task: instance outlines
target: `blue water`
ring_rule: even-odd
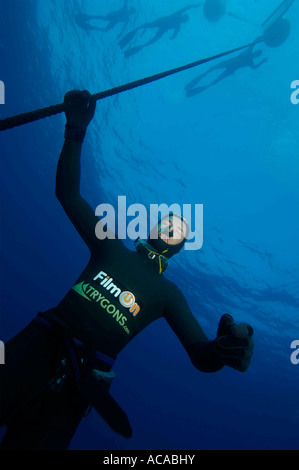
[[[204,204],[203,248],[181,253],[173,261],[166,274],[183,289],[193,312],[209,338],[214,339],[220,315],[229,311],[237,321],[246,321],[254,326],[255,351],[250,368],[244,375],[226,367],[216,374],[202,374],[194,368],[180,343],[163,319],[155,322],[134,339],[119,356],[112,392],[129,416],[134,432],[132,439],[128,441],[114,433],[94,411],[81,422],[70,449],[299,449],[299,365],[292,364],[290,343],[299,338],[298,323],[299,200],[298,169],[298,106],[291,104],[291,81],[298,79],[298,31],[299,6],[296,0],[286,15],[292,26],[290,35],[280,47],[256,46],[268,60],[255,70],[246,67],[194,97],[186,97],[185,86],[210,68],[208,64],[132,91],[98,102],[96,114],[88,130],[82,158],[82,193],[94,207],[102,202],[116,203],[119,195],[127,195],[127,203],[179,203]],[[129,0],[136,10],[123,33],[121,23],[107,32],[81,29],[74,21],[75,14],[100,15],[122,8],[123,0],[0,0],[0,78],[5,84],[5,104],[0,107],[1,116],[5,117],[62,102],[65,92],[74,88],[97,92],[246,44],[261,35],[261,24],[280,1],[226,1],[228,13],[216,22],[208,22],[201,7],[191,10],[177,37],[171,40],[172,31],[128,58],[117,43],[127,32],[142,24],[170,14],[194,2],[183,0]],[[0,339],[5,342],[23,328],[37,313],[58,304],[88,261],[89,252],[65,215],[54,194],[56,164],[63,141],[64,115],[59,115],[1,133],[1,308]],[[133,38],[132,46],[146,42],[153,33],[148,31]],[[216,77],[213,72],[201,85]]]

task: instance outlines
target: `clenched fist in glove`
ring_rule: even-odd
[[[228,314],[224,314],[221,318],[219,323],[216,340],[214,342],[214,350],[218,358],[226,365],[242,372],[246,371],[249,366],[253,352],[254,345],[252,335],[253,337],[253,329],[249,324],[245,323],[235,324],[232,316]]]
[[[65,139],[76,141],[82,143],[84,139],[87,127],[94,116],[96,105],[96,101],[87,90],[81,91],[75,90],[67,92],[64,98],[66,119],[67,117],[67,123],[65,127]]]

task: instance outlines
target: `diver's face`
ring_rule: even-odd
[[[186,239],[187,231],[187,226],[185,222],[178,217],[174,216],[165,216],[158,225],[158,235],[163,241],[169,245],[177,245],[182,242],[185,237]]]

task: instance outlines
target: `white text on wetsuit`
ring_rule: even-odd
[[[101,270],[93,279],[95,281],[99,279],[101,280],[100,285],[103,287],[116,297],[118,297],[119,302],[123,307],[128,308],[130,313],[135,317],[140,311],[140,307],[135,301],[135,297],[133,293],[128,291],[122,291],[117,285],[112,282],[114,280],[108,274]]]

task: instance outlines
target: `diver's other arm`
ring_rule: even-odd
[[[93,117],[95,110],[96,102],[91,99],[91,95],[86,91],[80,91],[74,90],[66,94],[64,100],[67,105],[65,113],[67,120],[65,128],[65,141],[60,156],[57,168],[56,179],[56,188],[55,192],[57,197],[69,218],[88,245],[94,241],[95,233],[95,226],[98,220],[89,204],[84,200],[80,194],[80,161],[82,145],[85,135],[87,127]]]
[[[165,312],[166,319],[188,354],[194,366],[201,372],[216,372],[222,369],[225,365],[245,373],[249,366],[253,352],[253,329],[248,323],[235,324],[233,319],[230,315],[226,314],[221,317],[218,328],[216,339],[210,341],[193,315],[184,296],[178,288],[177,292],[171,296]]]
[[[253,340],[253,329],[250,324],[245,323],[235,324],[233,318],[228,314],[224,314],[220,320],[217,332],[216,340],[207,342],[200,341],[190,346],[188,351],[193,363],[200,370],[204,370],[200,367],[211,367],[209,358],[213,358],[214,365],[220,365],[219,369],[226,365],[241,372],[245,372],[249,367],[253,352],[254,345]]]
[[[216,354],[213,341],[208,339],[206,335],[191,311],[185,297],[179,288],[176,287],[175,291],[170,294],[168,303],[165,310],[165,318],[173,331],[185,349],[193,364],[200,372],[216,372],[223,368],[224,365],[222,360]]]
[[[201,339],[197,342],[191,345],[186,347],[189,356],[195,368],[200,371],[209,373],[216,372],[220,370],[224,367],[223,363],[215,353],[213,341]]]

